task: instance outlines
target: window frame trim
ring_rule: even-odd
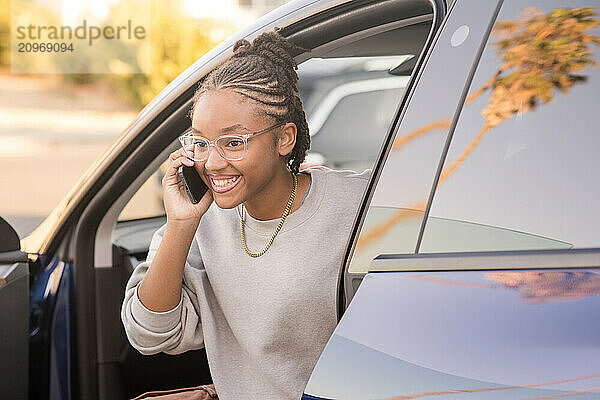
[[[447,271],[521,270],[542,269],[562,269],[595,268],[600,267],[600,248],[581,248],[559,249],[491,251],[465,252],[426,253],[406,254],[381,254],[372,261],[368,273],[391,272]]]
[[[450,14],[456,3],[456,0],[448,7],[444,0],[429,0],[433,10],[432,26],[421,52],[418,57],[404,92],[397,106],[391,123],[376,160],[371,177],[364,193],[347,242],[345,254],[341,264],[336,291],[337,307],[337,318],[339,323],[347,307],[345,288],[345,282],[351,258],[354,252],[357,240],[373,195],[394,138],[407,110],[407,105],[414,94],[415,88],[424,72],[424,68],[433,51],[446,22],[446,16]]]
[[[432,204],[435,198],[435,194],[439,183],[451,144],[456,127],[461,114],[470,88],[481,59],[483,53],[489,40],[491,33],[504,2],[504,0],[496,0],[496,7],[487,27],[484,35],[481,39],[477,52],[472,64],[458,102],[457,107],[451,121],[446,140],[443,148],[435,175],[431,187],[416,243],[414,253],[419,254],[421,243],[424,235]]]

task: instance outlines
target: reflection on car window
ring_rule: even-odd
[[[514,250],[569,248],[573,246],[569,243],[524,232],[487,225],[463,221],[434,217],[429,217],[427,222],[428,234],[427,246],[435,243],[435,250],[422,246],[422,252],[449,252],[461,250],[466,248],[475,249],[504,251]],[[469,244],[464,244],[467,239]]]
[[[359,236],[349,267],[349,272],[365,272],[373,258],[382,253],[414,253],[424,211],[451,121],[482,39],[495,10],[489,3],[477,2],[469,4],[458,3],[448,18],[416,88],[388,155]],[[457,46],[455,39],[455,32],[469,25],[468,34]]]
[[[596,199],[600,198],[598,151],[600,147],[600,115],[597,111],[600,89],[600,23],[598,7],[589,7],[590,0],[563,2],[542,0],[523,2],[505,0],[476,72],[469,95],[459,118],[428,220],[420,252],[538,249],[561,247],[596,247],[600,245],[600,211]],[[498,228],[495,232],[516,232],[503,240],[481,240],[481,230],[464,230],[460,220]],[[447,219],[444,224],[439,223],[439,217]]]
[[[599,399],[598,348],[594,345],[598,326],[597,311],[600,304],[600,276],[596,270],[554,270],[531,271],[459,271],[367,274],[359,290],[360,301],[353,301],[338,325],[316,365],[305,391],[307,399],[450,400],[501,400]]]

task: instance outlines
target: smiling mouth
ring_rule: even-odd
[[[232,189],[236,186],[239,181],[240,175],[227,178],[221,178],[217,179],[212,177],[209,177],[210,182],[213,190],[217,193],[223,193],[228,191]]]

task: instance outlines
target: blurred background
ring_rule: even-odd
[[[0,215],[13,225],[21,238],[27,235],[48,215],[95,160],[134,118],[137,113],[172,80],[199,58],[234,32],[248,25],[261,16],[286,2],[285,0],[177,0],[173,1],[147,0],[150,11],[150,54],[151,72],[132,74],[117,64],[111,64],[111,73],[99,74],[14,74],[10,68],[10,38],[11,16],[25,16],[29,20],[47,22],[49,18],[46,7],[50,3],[58,3],[63,11],[84,6],[98,21],[123,19],[125,0],[0,0],[0,194]],[[127,211],[131,216],[152,214],[154,210],[140,210],[133,204]],[[159,190],[159,180],[146,190]],[[160,207],[160,204],[139,204],[139,207]],[[38,65],[37,68],[55,69],[53,65]]]

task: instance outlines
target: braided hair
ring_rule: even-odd
[[[253,40],[251,44],[247,39],[237,40],[233,47],[233,54],[208,74],[195,93],[190,115],[192,115],[199,98],[207,91],[222,89],[231,89],[235,92],[253,100],[262,105],[259,111],[273,118],[278,122],[292,122],[296,125],[297,131],[296,143],[292,150],[286,157],[286,162],[292,173],[297,174],[310,146],[310,139],[308,126],[302,103],[299,97],[297,67],[294,57],[309,50],[301,47],[284,38],[279,32],[280,28],[276,28],[272,31],[264,32]]]

